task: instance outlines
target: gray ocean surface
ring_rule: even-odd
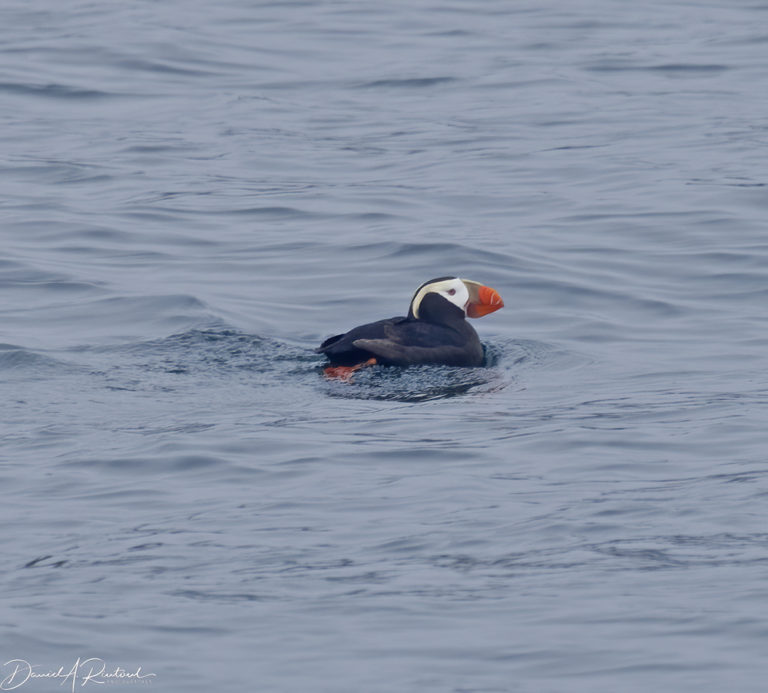
[[[32,693],[100,687],[85,675],[102,661],[102,681],[158,691],[557,693],[766,691],[768,660],[768,1],[483,0],[246,2],[5,0],[0,15],[0,687]],[[347,383],[323,379],[319,341],[363,322],[404,313],[418,284],[451,273],[497,288],[507,307],[474,323],[488,351],[484,368],[370,368]]]

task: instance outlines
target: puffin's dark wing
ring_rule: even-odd
[[[369,359],[373,355],[354,345],[354,341],[358,339],[378,339],[387,337],[387,329],[394,325],[408,321],[406,317],[395,317],[355,327],[347,333],[334,336],[325,340],[316,351],[327,355],[332,362],[341,365],[353,365]]]
[[[385,334],[381,337],[370,337],[356,338],[353,342],[354,347],[372,355],[381,363],[400,366],[423,364],[437,364],[455,366],[476,366],[481,364],[483,357],[483,349],[476,334],[469,324],[463,323],[461,330],[445,326],[414,320],[409,320],[384,326]]]

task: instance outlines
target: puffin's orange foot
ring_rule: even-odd
[[[333,367],[329,366],[324,369],[324,374],[327,379],[338,379],[349,383],[354,372],[364,367],[369,366],[376,365],[377,362],[375,358],[371,358],[364,362],[351,366],[339,366]]]

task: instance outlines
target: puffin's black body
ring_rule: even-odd
[[[324,341],[317,351],[328,356],[331,366],[351,367],[374,359],[377,364],[403,366],[422,364],[436,364],[452,366],[479,366],[483,362],[484,352],[477,333],[466,320],[466,308],[452,302],[447,292],[456,293],[455,288],[444,289],[443,294],[430,291],[432,285],[443,287],[464,281],[450,276],[429,281],[418,288],[411,303],[408,316],[381,320],[356,327],[344,334],[337,335]],[[471,290],[473,285],[493,294],[496,302],[477,315],[495,310],[503,305],[496,291],[467,280],[466,287]]]

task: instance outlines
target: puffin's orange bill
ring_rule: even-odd
[[[487,286],[477,285],[477,299],[470,302],[467,308],[467,316],[473,318],[478,318],[493,312],[503,307],[504,303],[497,291]]]

